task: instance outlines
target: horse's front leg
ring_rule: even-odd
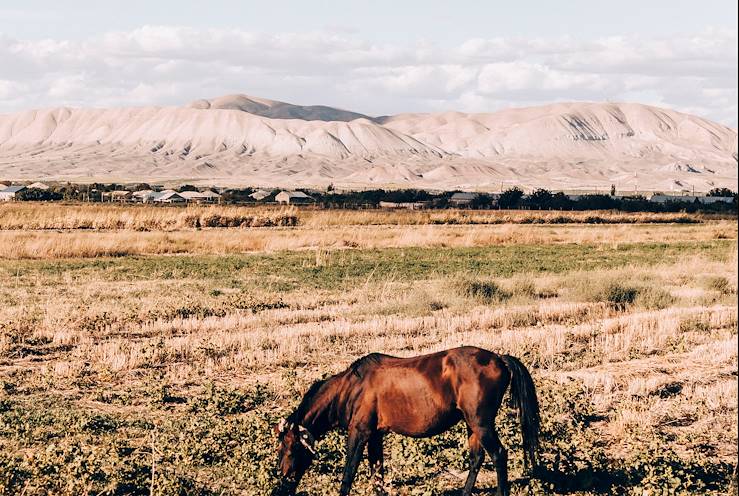
[[[384,464],[383,441],[383,434],[376,431],[370,435],[368,442],[368,457],[370,468],[372,483],[374,486],[374,493],[379,496],[386,494],[384,487]]]
[[[355,428],[350,428],[347,440],[346,460],[343,478],[340,490],[340,496],[348,496],[350,492],[360,462],[369,437],[368,433],[362,430]]]

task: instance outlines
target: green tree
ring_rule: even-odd
[[[502,193],[498,201],[498,207],[505,209],[509,209],[514,208],[519,205],[524,194],[523,190],[518,187],[514,187],[507,190]]]
[[[537,209],[551,209],[553,201],[553,197],[552,193],[548,190],[540,188],[534,191],[528,199],[527,202],[530,207]]]
[[[707,196],[712,197],[736,197],[737,193],[728,188],[714,188],[708,192]]]

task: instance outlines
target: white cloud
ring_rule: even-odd
[[[606,87],[608,83],[602,76],[595,74],[561,71],[542,64],[535,64],[524,62],[507,62],[501,63],[488,64],[482,67],[478,80],[480,93],[498,95],[508,92],[530,92],[534,94],[538,92],[571,92],[577,90],[585,91],[600,90]]]
[[[241,92],[302,103],[334,105],[371,114],[435,110],[493,111],[499,108],[571,100],[641,101],[693,112],[736,127],[737,121],[737,31],[710,30],[667,39],[624,37],[582,40],[565,37],[553,39],[494,38],[469,40],[457,46],[444,47],[428,42],[404,44],[381,44],[365,41],[357,33],[337,31],[271,34],[230,29],[200,29],[172,26],[146,26],[127,32],[113,32],[81,41],[59,40],[20,40],[0,35],[0,112],[43,106],[179,105],[198,98]]]

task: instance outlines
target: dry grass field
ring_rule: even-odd
[[[312,381],[343,369],[356,358],[373,351],[410,356],[467,344],[517,356],[532,370],[542,405],[542,478],[523,479],[520,438],[513,411],[503,409],[497,423],[509,451],[514,494],[726,494],[737,457],[737,220],[631,214],[574,213],[571,223],[559,224],[551,213],[249,211],[73,206],[55,212],[47,205],[0,206],[0,211],[0,449],[0,494],[208,494],[267,494],[274,481],[275,447],[271,427],[293,407]],[[466,471],[466,434],[462,427],[427,441],[391,436],[386,445],[389,493],[398,495],[458,494]],[[318,459],[301,486],[304,495],[336,495],[343,454],[342,434],[337,432],[318,444]],[[274,220],[248,224],[284,227],[199,228],[180,219],[215,214]],[[478,483],[481,494],[492,494],[496,483],[492,470],[483,470]],[[365,494],[369,488],[365,461],[353,494]],[[612,224],[590,224],[586,216],[608,218]],[[286,227],[274,218],[296,218]],[[448,225],[434,215],[450,215]]]
[[[563,225],[523,224],[467,225],[348,225],[343,226],[299,227],[265,229],[223,228],[192,230],[139,232],[125,229],[100,231],[78,230],[12,230],[0,231],[0,257],[12,259],[37,259],[140,255],[189,254],[227,254],[311,250],[320,258],[323,252],[350,248],[361,249],[428,247],[477,247],[518,244],[533,245],[568,244],[605,244],[616,247],[624,243],[659,243],[674,236],[675,224],[627,224],[611,225],[569,224]],[[708,223],[680,225],[680,241],[702,241],[736,239],[737,225],[735,221],[722,220]]]
[[[297,209],[293,207],[265,206],[256,207],[250,206],[192,205],[187,207],[125,204],[70,204],[22,202],[0,205],[0,230],[95,229],[122,229],[142,231],[170,231],[191,228],[293,226],[297,224],[313,228],[354,225],[448,225],[459,224],[474,225],[507,224],[571,224],[698,223],[705,220],[735,220],[730,216],[715,214],[648,213],[632,213],[601,211],[560,212],[556,211],[492,210],[349,210]]]

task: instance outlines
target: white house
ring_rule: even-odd
[[[30,189],[49,190],[49,186],[43,183],[39,182],[35,182],[27,186],[28,189]]]
[[[204,201],[209,202],[220,202],[221,198],[221,194],[218,193],[208,189],[209,190],[202,191],[201,193],[201,197]]]
[[[466,192],[457,192],[452,195],[449,200],[450,203],[458,207],[463,206],[467,206],[471,205],[474,200],[479,196],[478,193]]]
[[[733,203],[733,197],[723,197],[697,196],[687,195],[683,196],[665,195],[656,194],[651,196],[649,201],[657,203],[682,202],[683,203],[693,203],[697,201],[702,204],[727,203]]]
[[[723,203],[732,203],[735,199],[732,197],[705,196],[707,197],[699,197],[699,201],[704,204]]]
[[[316,202],[312,197],[300,191],[282,191],[275,196],[276,201],[281,204],[308,204]]]
[[[151,202],[157,194],[157,192],[153,190],[147,189],[149,190],[144,190],[136,191],[132,193],[132,200],[138,202],[142,202],[144,203]]]
[[[186,198],[180,195],[177,191],[171,190],[164,190],[153,197],[151,201],[158,203],[184,203],[188,200]]]
[[[106,199],[112,202],[124,202],[130,199],[132,195],[131,191],[125,190],[116,190],[108,192],[103,192],[101,195],[102,201],[106,201]]]
[[[379,208],[392,209],[398,209],[419,210],[427,208],[430,206],[431,202],[426,201],[414,202],[397,202],[379,201]]]
[[[201,192],[197,191],[184,191],[179,193],[180,196],[184,198],[189,202],[200,203],[215,203],[220,201],[221,195],[210,190],[206,190]]]
[[[256,191],[249,195],[252,198],[257,201],[261,201],[271,195],[271,191],[261,189]]]
[[[15,200],[18,193],[26,189],[26,187],[22,185],[16,185],[14,186],[9,186],[4,189],[0,191],[0,201],[8,201]]]

